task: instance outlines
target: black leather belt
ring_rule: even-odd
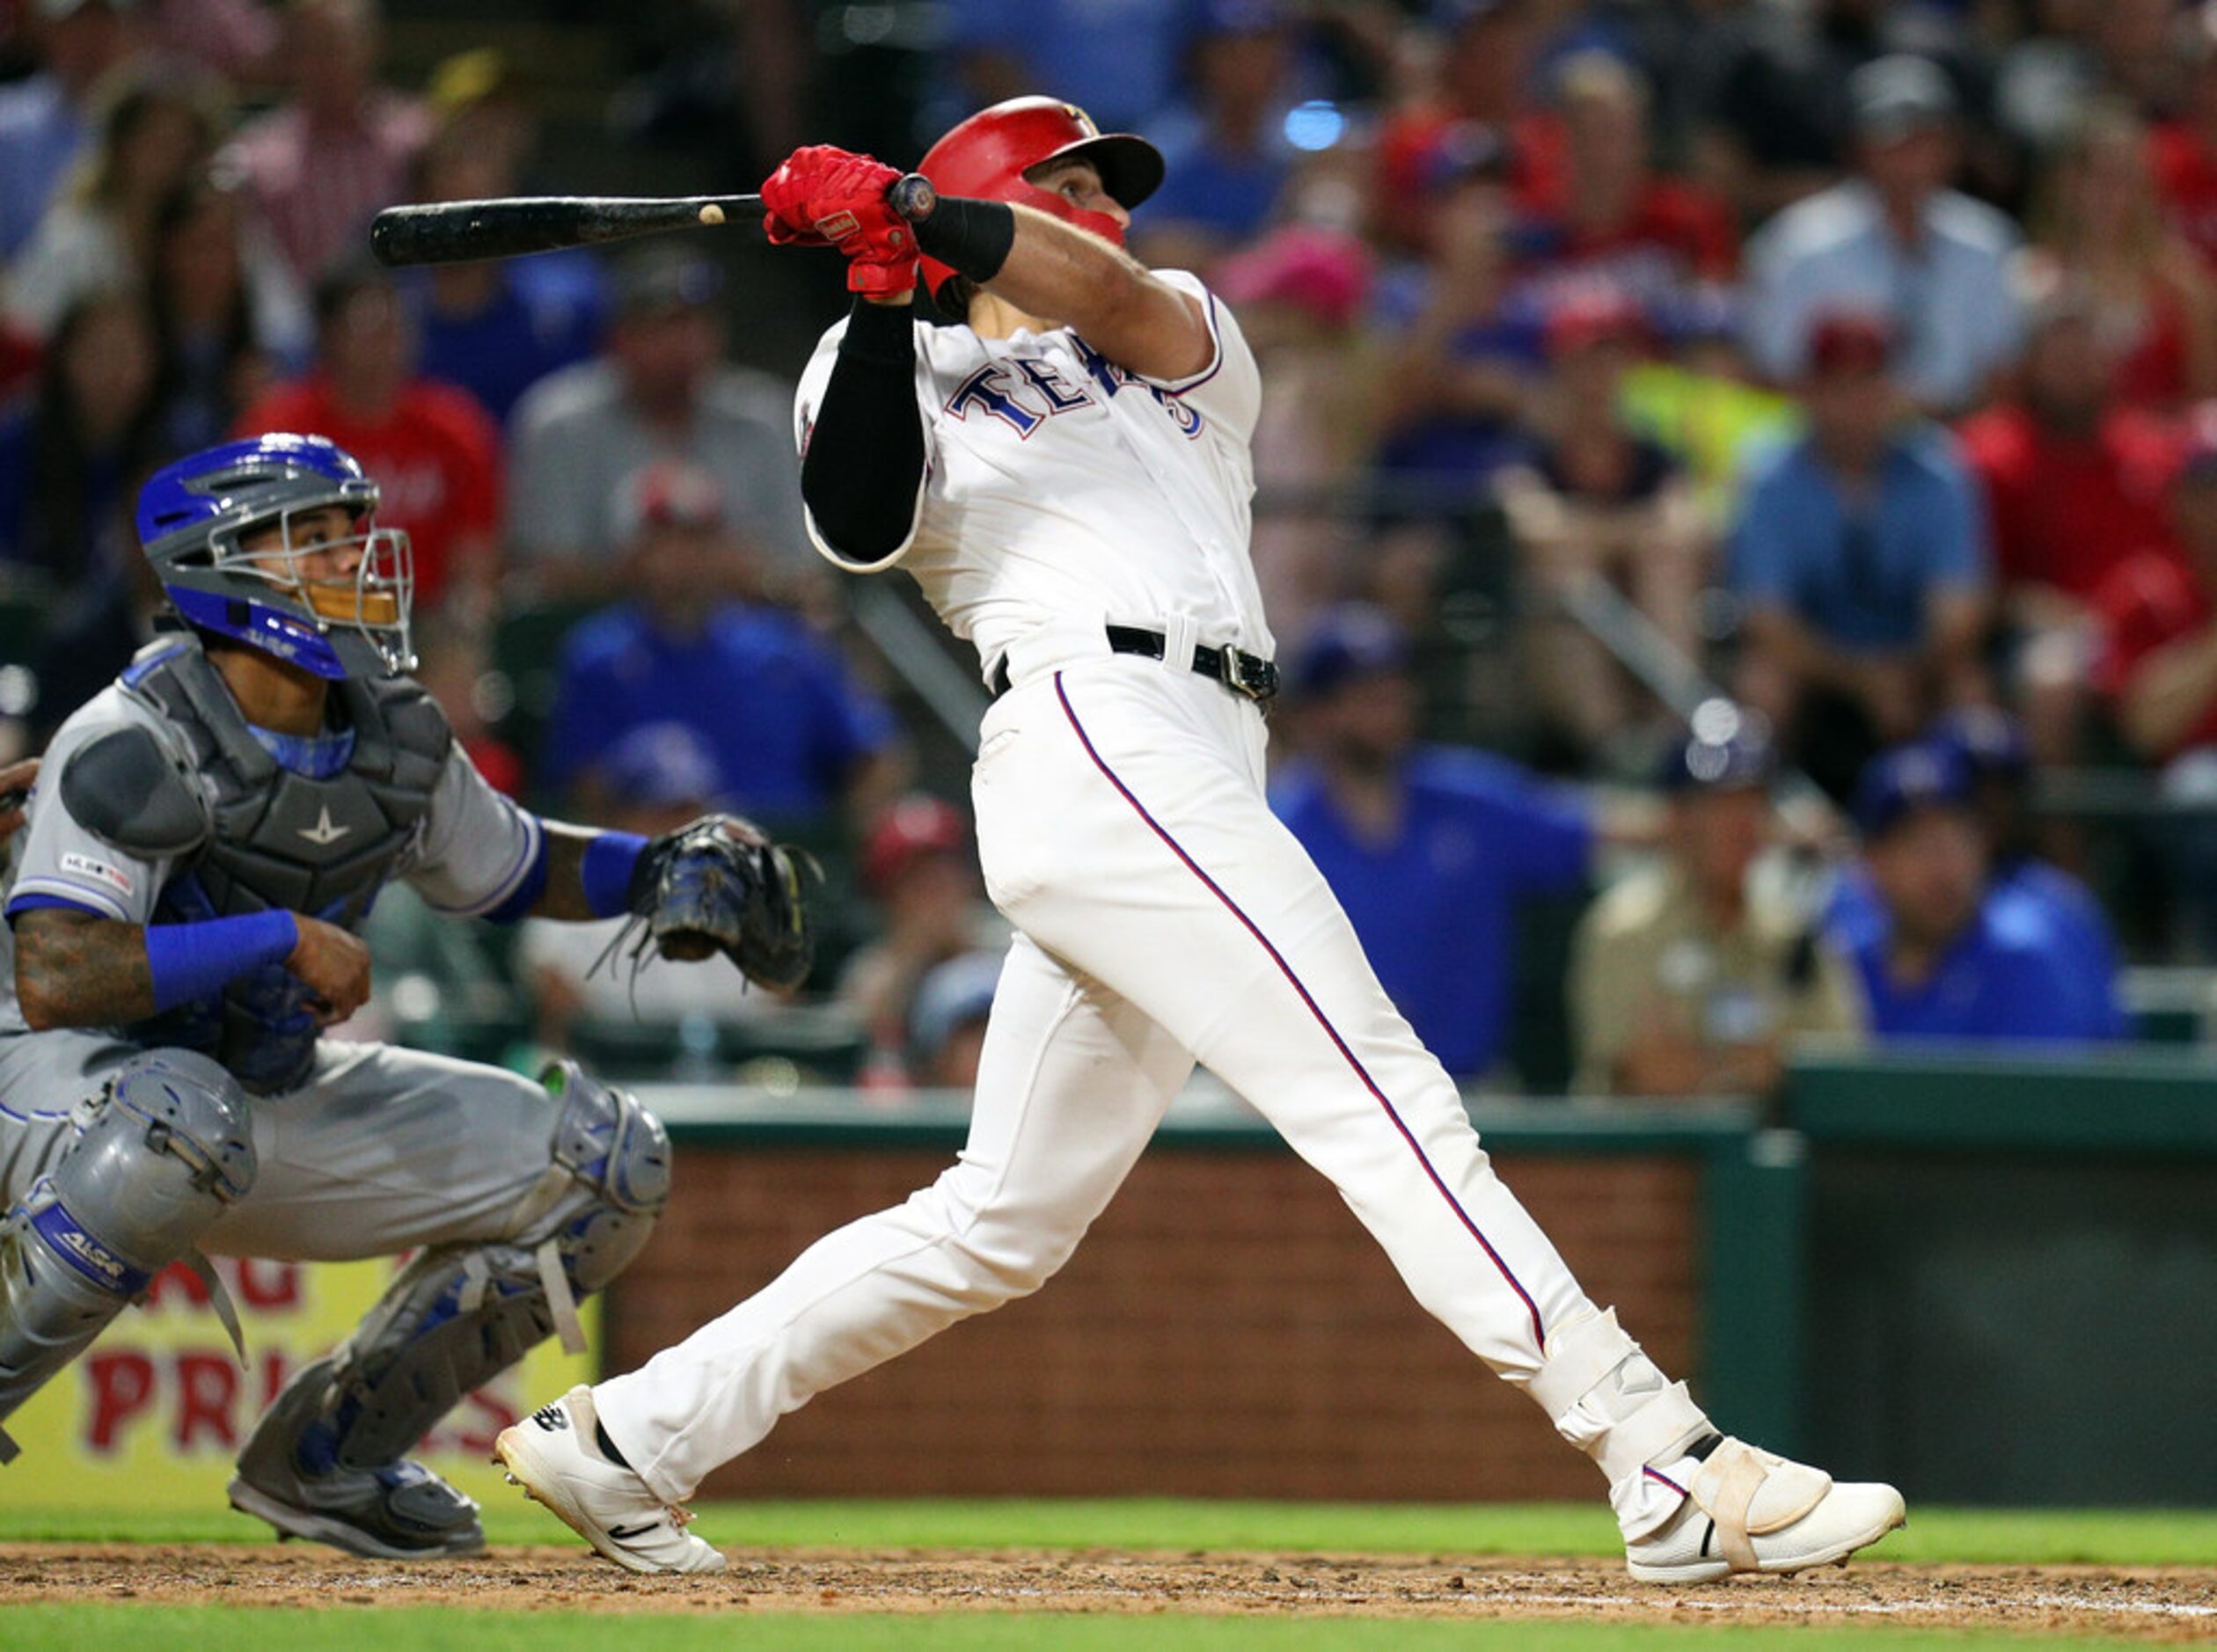
[[[1274,662],[1233,647],[1203,646],[1194,648],[1191,669],[1196,674],[1211,678],[1233,693],[1267,706],[1279,693],[1279,673]],[[1167,645],[1164,632],[1110,624],[1104,628],[1111,652],[1159,660],[1164,657]],[[1005,654],[996,664],[991,680],[991,696],[996,699],[1009,691],[1011,681],[1007,657]]]

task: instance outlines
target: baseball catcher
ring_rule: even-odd
[[[643,1245],[667,1197],[670,1158],[664,1129],[635,1100],[564,1062],[535,1082],[494,1068],[375,1044],[321,1041],[369,997],[371,961],[356,932],[384,886],[406,881],[436,910],[504,921],[634,917],[645,945],[675,959],[721,952],[765,985],[794,985],[810,962],[807,914],[793,863],[744,822],[714,816],[656,841],[540,820],[491,789],[457,744],[435,701],[410,677],[411,560],[406,534],[376,525],[378,488],[352,457],[323,437],[272,435],[210,449],[157,472],[138,498],[136,530],[172,604],[173,625],[63,725],[46,755],[5,887],[0,997],[0,1422],[71,1361],[172,1261],[201,1269],[237,1333],[206,1253],[337,1261],[418,1252],[348,1342],[293,1378],[251,1434],[229,1489],[232,1503],[285,1532],[384,1559],[469,1554],[484,1545],[476,1504],[406,1456],[448,1408],[552,1334],[580,1348],[574,1302],[618,1274]]]

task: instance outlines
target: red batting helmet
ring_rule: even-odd
[[[1106,193],[1129,210],[1150,197],[1162,181],[1166,166],[1160,150],[1142,137],[1128,134],[1101,134],[1083,109],[1049,97],[1031,96],[1006,100],[972,115],[952,128],[933,146],[918,168],[940,194],[1026,204],[1122,244],[1122,227],[1103,214],[1081,210],[1059,194],[1034,186],[1031,174],[1050,161],[1079,157],[1095,165]],[[934,298],[955,272],[927,257],[921,261],[926,281]]]

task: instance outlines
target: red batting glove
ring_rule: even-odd
[[[918,257],[912,229],[887,205],[886,193],[900,176],[897,171],[874,159],[830,146],[811,146],[794,151],[763,185],[765,231],[772,245],[831,245],[848,259],[848,290],[870,296],[893,296],[913,289]]]

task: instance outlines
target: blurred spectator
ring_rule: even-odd
[[[222,441],[242,411],[269,387],[282,363],[306,351],[309,325],[289,281],[279,277],[269,257],[250,252],[242,208],[236,194],[201,173],[182,180],[163,204],[157,218],[150,296],[161,356],[157,423],[159,446],[167,453],[190,452]]]
[[[133,0],[32,0],[41,67],[28,77],[0,88],[0,260],[13,260],[24,250],[79,152],[92,136],[94,111],[105,77],[128,60],[137,44]]]
[[[31,750],[42,749],[66,718],[112,683],[128,665],[138,649],[154,639],[157,618],[169,609],[166,597],[147,558],[133,553],[112,577],[83,580],[57,596],[46,613],[37,651],[29,660],[38,694],[27,723]],[[153,467],[150,459],[140,464],[121,492],[118,510],[126,510]]]
[[[986,1027],[1004,961],[1000,953],[973,952],[935,965],[918,987],[910,1017],[908,1064],[918,1085],[969,1091],[976,1085]]]
[[[1811,319],[1828,311],[1854,307],[1890,318],[1900,340],[1900,377],[1908,392],[1930,412],[1952,412],[1975,406],[2018,348],[2020,324],[2008,267],[2020,238],[2013,223],[1997,211],[1947,186],[1957,163],[1956,99],[1942,69],[1922,59],[1896,55],[1867,64],[1851,80],[1858,175],[1783,211],[1749,245],[1746,334],[1751,360],[1775,383],[1791,383],[1804,372]]]
[[[1095,0],[966,0],[953,11],[952,60],[971,108],[1046,91],[1086,108],[1101,131],[1145,130],[1150,118],[1170,103],[1182,56],[1195,26],[1191,0],[1122,0],[1108,5]]]
[[[1667,171],[1695,179],[1739,218],[1741,202],[1721,188],[1734,174],[1729,162],[1737,157],[1727,135],[1709,129],[1718,101],[1718,89],[1746,40],[1751,22],[1769,9],[1744,0],[1664,0],[1663,4],[1595,10],[1623,32],[1628,43],[1623,56],[1637,66],[1653,97],[1651,131],[1658,163]]]
[[[2169,547],[2152,547],[2119,563],[2093,596],[2104,633],[2095,681],[2113,703],[2118,728],[2133,748],[2150,760],[2169,763],[2191,751],[2217,745],[2217,406],[2193,411],[2170,495],[2171,520],[2183,556]]]
[[[152,9],[161,48],[235,84],[260,84],[272,78],[284,34],[274,10],[263,0],[156,0]]]
[[[2156,191],[2169,224],[2201,255],[2206,266],[2217,269],[2217,10],[2205,5],[2188,11],[2181,36],[2184,56],[2191,69],[2185,97],[2176,118],[2156,124],[2150,140],[2150,158]]]
[[[2010,934],[2054,937],[2045,947],[2074,994],[2074,1025],[2098,1037],[2125,1037],[2128,1024],[2118,995],[2118,948],[2106,914],[2085,884],[2035,852],[2030,800],[2034,760],[2023,729],[2008,714],[1993,707],[1976,707],[1949,714],[1935,723],[1922,742],[1957,771],[1984,835],[1988,875],[1988,902],[1997,923]],[[1867,867],[1856,863],[1840,869],[1826,907],[1826,926],[1836,939],[1862,947],[1883,939],[1888,927],[1885,906]]]
[[[1500,476],[1499,491],[1521,558],[1520,572],[1539,600],[1526,629],[1536,696],[1547,719],[1584,754],[1601,752],[1650,719],[1650,703],[1562,604],[1567,590],[1599,579],[1621,587],[1648,620],[1689,661],[1699,654],[1696,603],[1707,571],[1708,540],[1697,500],[1676,461],[1654,441],[1628,430],[1618,412],[1622,379],[1645,338],[1638,311],[1629,301],[1603,291],[1564,304],[1551,316],[1547,336],[1554,372],[1540,410],[1541,438],[1532,464],[1511,466]]]
[[[629,919],[620,917],[584,924],[532,919],[520,926],[516,963],[536,1012],[538,1041],[551,1050],[567,1050],[580,1020],[675,1025],[699,1019],[713,1025],[761,1020],[785,1001],[767,990],[752,990],[718,956],[699,964],[674,964],[656,958],[650,945],[640,961],[618,942]],[[710,810],[722,787],[713,753],[697,733],[677,722],[643,725],[630,731],[608,755],[605,812],[594,816],[595,825],[651,837],[679,828]]]
[[[2060,939],[2054,953],[2082,998],[2080,1023],[2099,1037],[2125,1037],[2130,1029],[2118,993],[2118,947],[2109,917],[2085,883],[2037,852],[2031,808],[2034,755],[2023,728],[2006,713],[1991,706],[1964,708],[1942,718],[1928,736],[1934,744],[1956,755],[1969,779],[1972,800],[1987,836],[1993,898],[2005,908],[2020,903],[2030,910],[2029,921],[2052,929]]]
[[[1672,752],[1662,779],[1670,804],[1664,864],[1621,881],[1597,901],[1578,926],[1571,985],[1581,1090],[1657,1096],[1714,1093],[1772,1094],[1781,1080],[1791,1041],[1804,1034],[1852,1034],[1862,1025],[1862,996],[1851,967],[1812,930],[1810,916],[1775,883],[1751,876],[1771,839],[1774,757],[1767,737],[1727,702],[1711,700],[1695,712],[1692,733]]]
[[[921,982],[937,966],[969,952],[993,952],[1006,943],[1006,927],[984,902],[975,852],[963,816],[953,806],[925,793],[911,793],[881,812],[866,836],[860,870],[862,887],[883,917],[882,932],[847,961],[836,994],[869,1032],[873,1052],[867,1083],[887,1084],[916,1080],[904,1060],[912,1009]]]
[[[2035,290],[2067,281],[2083,296],[2119,398],[2163,410],[2217,392],[2217,292],[2208,271],[2163,217],[2153,186],[2145,129],[2126,110],[2109,104],[2091,110],[2052,157],[2030,219],[2034,242],[2024,260]]]
[[[2089,296],[2074,286],[2060,288],[2037,307],[2013,397],[1965,422],[1959,432],[1964,459],[1985,489],[1993,535],[1996,574],[2014,600],[2060,597],[2074,605],[2085,602],[2125,556],[2139,550],[2163,547],[2169,540],[2166,496],[2176,442],[2167,425],[2120,404]]]
[[[2017,637],[2017,694],[2030,725],[2033,747],[2048,763],[2074,760],[2084,701],[2094,596],[2124,559],[2144,552],[2172,552],[2167,493],[2176,442],[2168,428],[2152,415],[2118,406],[2111,359],[2101,347],[2094,307],[2078,290],[2066,286],[2036,306],[2014,397],[1966,421],[1960,432],[1965,461],[1983,486],[2005,617]]]
[[[1291,30],[1280,0],[1204,0],[1199,32],[1188,50],[1193,91],[1189,104],[1167,112],[1150,129],[1167,164],[1165,182],[1150,199],[1132,237],[1136,254],[1151,267],[1206,269],[1220,253],[1255,238],[1270,217],[1291,174],[1297,152],[1285,139],[1284,127],[1292,58]]]
[[[131,493],[150,455],[157,355],[151,323],[135,296],[113,292],[86,294],[64,315],[49,346],[36,395],[0,415],[0,561],[11,561],[45,575],[64,592],[87,581],[116,580],[139,558],[129,517]]]
[[[2103,69],[2095,39],[2102,0],[2018,0],[2016,36],[2000,46],[1994,64],[1994,118],[1998,132],[2020,155],[2036,157],[2047,153],[2063,142],[2100,90]]]
[[[1374,204],[1375,229],[1391,246],[1421,253],[1434,244],[1439,190],[1443,179],[1467,171],[1475,155],[1500,156],[1515,206],[1526,212],[1546,212],[1560,203],[1563,186],[1565,138],[1560,117],[1533,100],[1532,65],[1541,9],[1537,0],[1440,0],[1434,10],[1445,35],[1428,95],[1388,118],[1379,136],[1379,194]]]
[[[1899,4],[1893,0],[1820,0],[1795,7],[1756,2],[1738,8],[1732,36],[1705,77],[1710,82],[1696,170],[1730,199],[1748,222],[1765,217],[1833,183],[1858,137],[1856,82],[1860,70],[1882,58],[1912,56],[1934,66],[1952,101],[1969,104],[1982,116],[1987,83],[1980,55],[1958,43],[1963,32],[1948,7]]]
[[[42,354],[41,343],[0,313],[0,406],[11,401],[34,382]]]
[[[1934,744],[1898,747],[1874,760],[1859,783],[1854,805],[1865,870],[1877,898],[1874,921],[1833,927],[1831,934],[1855,959],[1869,1004],[1871,1032],[1881,1041],[1910,1038],[2088,1041],[2111,1036],[2114,1025],[2095,1025],[2089,1009],[2095,998],[2074,976],[2067,939],[2023,902],[1995,898],[1989,886],[1989,849],[1960,755]]]
[[[645,466],[619,489],[630,525],[621,582],[633,598],[581,623],[564,644],[542,779],[578,797],[587,818],[597,818],[616,799],[606,760],[630,731],[649,724],[678,723],[699,735],[716,762],[723,806],[793,829],[821,829],[844,803],[863,819],[889,794],[900,778],[894,724],[884,705],[853,683],[838,655],[793,612],[728,599],[735,582],[743,583],[746,550],[731,530],[714,476],[678,461]]]
[[[416,620],[411,640],[420,661],[413,677],[430,692],[444,712],[457,743],[490,785],[505,795],[522,798],[528,779],[523,756],[493,731],[484,713],[481,689],[490,668],[487,627],[435,611]]]
[[[417,103],[377,83],[382,40],[377,0],[296,0],[287,11],[282,54],[290,95],[279,106],[245,124],[223,150],[224,166],[239,176],[293,275],[303,287],[314,286],[335,263],[355,252],[374,212],[403,199],[411,160],[428,135],[428,116]]]
[[[2095,597],[2104,635],[2094,680],[2114,710],[2118,728],[2134,750],[2162,765],[2161,795],[2181,808],[2177,815],[2154,822],[2148,834],[2169,869],[2176,894],[2173,930],[2202,961],[2217,958],[2217,844],[2209,829],[2209,811],[2217,797],[2217,406],[2204,406],[2192,413],[2172,498],[2173,520],[2184,556],[2151,551],[2125,560]]]
[[[1301,757],[1286,766],[1272,788],[1271,805],[1314,861],[1341,901],[1387,993],[1452,1074],[1468,1078],[1487,1075],[1503,1056],[1511,1001],[1516,910],[1523,896],[1575,892],[1587,877],[1595,830],[1584,811],[1511,764],[1475,752],[1416,745],[1416,701],[1403,633],[1379,610],[1349,604],[1321,623],[1295,661],[1289,684],[1299,720]]]
[[[1381,286],[1379,318],[1390,339],[1381,412],[1385,434],[1379,461],[1382,479],[1412,508],[1445,510],[1484,498],[1495,471],[1529,451],[1521,421],[1533,380],[1543,359],[1540,316],[1512,301],[1506,201],[1499,179],[1500,152],[1489,150],[1442,187],[1432,204],[1430,251],[1423,265],[1394,271]]]
[[[1833,183],[1848,145],[1851,124],[1845,88],[1854,69],[1882,53],[1872,40],[1881,7],[1824,0],[1808,9],[1745,4],[1736,8],[1722,62],[1710,67],[1709,99],[1696,113],[1701,126],[1698,171],[1726,192],[1746,222],[1758,222]]]
[[[426,143],[452,143],[464,137],[475,150],[487,176],[501,180],[505,193],[518,193],[519,180],[536,153],[539,138],[538,121],[534,105],[508,55],[495,47],[477,47],[455,53],[436,62],[427,76],[422,95],[426,113],[435,125]],[[419,150],[415,164],[421,169],[425,155]]]
[[[1888,366],[1892,340],[1884,324],[1870,317],[1834,313],[1815,323],[1803,398],[1810,433],[1757,466],[1731,541],[1728,581],[1744,607],[1744,698],[1792,736],[1789,747],[1827,792],[1846,797],[1865,756],[1914,735],[1940,707],[1989,698],[1980,654],[1988,614],[1987,530],[1980,499],[1947,433],[1906,420]]]
[[[1258,503],[1250,545],[1252,560],[1275,633],[1282,639],[1300,637],[1318,610],[1335,598],[1341,559],[1355,552],[1346,519],[1333,508],[1354,492],[1375,455],[1382,375],[1379,351],[1361,324],[1375,273],[1368,248],[1351,233],[1291,224],[1218,267],[1214,289],[1233,309],[1260,367],[1262,406],[1251,446]]]
[[[1751,381],[1737,340],[1736,311],[1729,294],[1711,288],[1682,308],[1673,320],[1671,351],[1635,362],[1626,372],[1621,408],[1629,426],[1659,442],[1690,475],[1712,532],[1723,530],[1736,510],[1749,456],[1767,442],[1783,441],[1792,435],[1797,413],[1791,398]]]
[[[796,147],[811,141],[830,141],[866,153],[912,156],[916,141],[915,84],[944,42],[954,8],[906,5],[875,12],[803,0],[711,0],[707,3],[653,7],[640,19],[655,37],[655,62],[619,88],[609,106],[609,125],[625,140],[716,153],[728,178],[761,179]],[[571,0],[582,18],[590,14],[585,0]],[[811,118],[831,121],[831,129],[809,128]]]
[[[487,601],[497,576],[501,470],[499,430],[465,391],[424,377],[417,371],[416,340],[389,274],[363,259],[341,265],[319,283],[316,294],[317,361],[308,375],[270,390],[245,410],[235,432],[297,431],[325,435],[355,455],[381,486],[381,521],[408,531],[413,544],[418,605],[428,611],[451,598],[472,608]]]
[[[1565,61],[1557,81],[1567,144],[1565,182],[1560,204],[1532,219],[1518,237],[1531,278],[1544,281],[1550,305],[1602,284],[1632,298],[1657,330],[1671,325],[1691,302],[1698,286],[1730,282],[1738,267],[1738,231],[1722,204],[1694,185],[1657,175],[1650,169],[1647,89],[1633,71],[1608,54],[1589,49]]]
[[[2191,50],[2181,51],[2188,33],[2181,28],[2187,8],[2176,0],[2104,0],[2094,10],[2093,37],[2105,91],[2121,98],[2145,119],[2161,119],[2178,113],[2185,99],[2191,71]]]
[[[513,448],[509,538],[511,552],[534,585],[552,596],[599,599],[620,593],[618,508],[624,480],[656,458],[684,459],[715,478],[731,531],[743,537],[775,584],[815,577],[822,566],[803,537],[789,389],[767,375],[726,362],[721,279],[714,265],[679,249],[655,248],[635,254],[616,272],[616,318],[604,356],[564,369],[534,385],[517,404],[511,423]]]
[[[487,259],[433,266],[408,273],[401,288],[420,335],[424,372],[470,391],[496,420],[505,423],[522,394],[536,381],[593,355],[606,322],[606,289],[595,258],[582,248],[516,259]],[[417,159],[411,198],[425,201],[483,199],[521,194],[521,167],[535,141],[533,119],[513,88],[509,68],[495,52],[479,50],[450,59],[435,72],[428,100],[442,113],[442,124]]]
[[[203,91],[180,80],[145,77],[117,91],[104,110],[98,136],[46,213],[31,241],[9,270],[8,304],[11,315],[31,332],[44,338],[76,299],[91,289],[150,284],[159,212],[173,189],[204,160],[215,139],[215,118]]]

